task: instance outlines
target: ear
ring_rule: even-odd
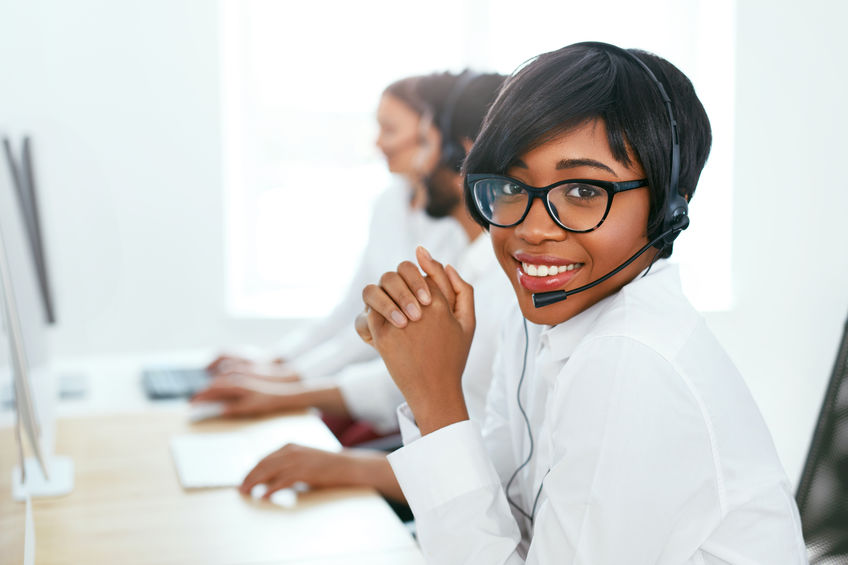
[[[463,137],[461,141],[464,150],[466,154],[470,151],[473,144],[473,140],[471,138],[467,137]]]

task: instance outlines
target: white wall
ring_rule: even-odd
[[[848,176],[840,167],[846,162],[848,121],[846,100],[848,48],[843,23],[848,20],[848,4],[840,2],[779,0],[737,0],[737,74],[733,268],[735,307],[731,312],[707,316],[710,323],[743,372],[769,424],[790,478],[798,479],[848,310]]]
[[[36,0],[29,2],[0,0],[0,134],[32,134],[59,324],[52,332],[53,353],[58,356],[116,351],[144,350],[260,340],[279,332],[283,322],[231,320],[224,313],[224,297],[217,3],[201,0],[154,0],[142,2]]]
[[[151,0],[143,2],[32,0],[0,0],[0,133],[33,134],[60,325],[52,332],[54,356],[146,350],[241,342],[268,342],[292,322],[229,319],[224,312],[217,3],[201,0]],[[737,19],[737,83],[733,260],[736,305],[731,312],[708,314],[708,320],[745,375],[772,431],[790,477],[797,479],[848,308],[845,213],[848,208],[848,180],[838,167],[845,157],[848,110],[844,104],[848,55],[842,25],[848,18],[848,5],[836,2],[739,0]]]

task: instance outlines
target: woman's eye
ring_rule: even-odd
[[[510,183],[506,183],[501,186],[500,191],[502,195],[507,196],[513,196],[521,194],[523,192],[522,188],[518,185]]]
[[[584,184],[572,184],[574,185],[569,185],[565,191],[566,196],[570,199],[586,200],[590,200],[601,197],[605,191],[593,186]]]

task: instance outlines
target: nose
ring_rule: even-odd
[[[546,209],[544,201],[540,198],[534,198],[529,211],[522,222],[516,226],[515,234],[522,239],[532,244],[538,244],[546,240],[561,241],[567,237],[568,232],[555,223]]]

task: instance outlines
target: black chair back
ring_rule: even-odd
[[[809,556],[811,565],[848,565],[848,321],[846,321],[842,339],[829,383],[826,392],[796,495]]]

